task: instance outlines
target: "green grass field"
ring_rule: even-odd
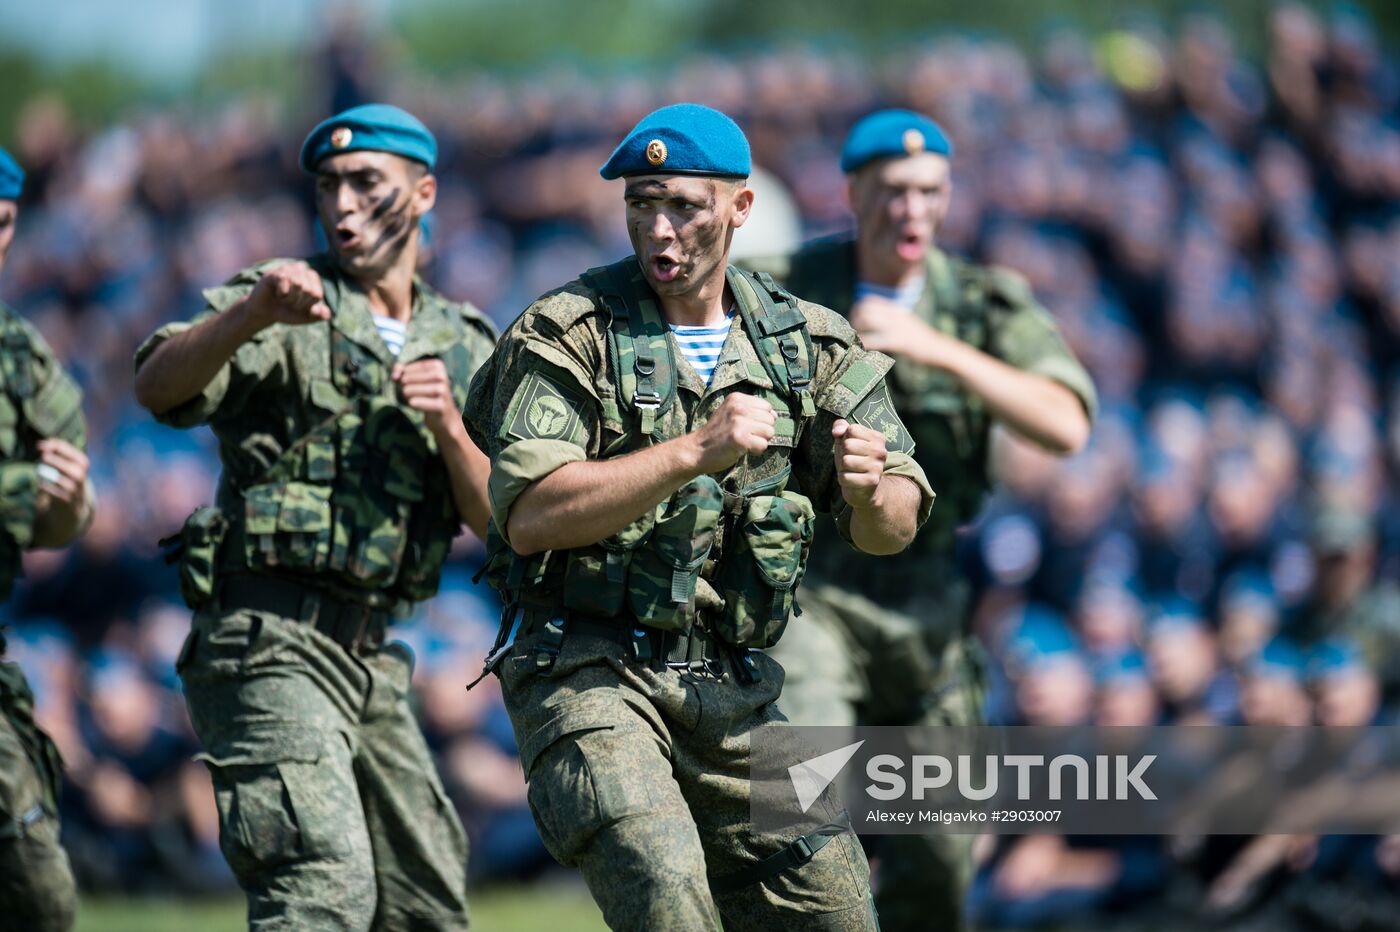
[[[545,928],[552,932],[606,932],[601,915],[582,886],[552,885],[494,889],[474,892],[470,898],[474,932],[536,932]],[[85,899],[81,905],[76,932],[240,932],[246,928],[243,899],[199,901],[140,899]]]

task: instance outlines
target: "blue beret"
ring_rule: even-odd
[[[657,174],[680,174],[745,178],[751,174],[751,157],[749,144],[740,127],[730,118],[717,110],[697,104],[683,103],[660,108],[642,119],[624,139],[600,170],[600,175],[607,180],[634,175]]]
[[[1073,633],[1059,614],[1043,606],[1032,604],[1024,608],[1016,626],[1003,648],[1008,673],[1014,677],[1059,659],[1079,659],[1079,644]]]
[[[0,147],[0,200],[18,200],[21,193],[25,174],[18,164],[6,150]]]
[[[356,151],[383,151],[423,163],[431,170],[435,165],[438,146],[433,135],[420,120],[400,108],[384,104],[368,104],[349,109],[321,123],[312,130],[303,144],[300,155],[300,165],[304,172],[314,173],[316,166],[327,156]]]
[[[1324,642],[1316,647],[1308,660],[1308,671],[1309,679],[1315,681],[1337,676],[1371,672],[1369,664],[1358,646],[1352,641],[1344,639],[1335,639]]]
[[[1297,681],[1302,680],[1306,658],[1291,641],[1281,638],[1275,638],[1266,644],[1246,666],[1247,675],[1259,678],[1284,678]]]
[[[841,166],[843,172],[850,173],[874,160],[889,157],[913,155],[925,151],[948,157],[953,155],[953,146],[945,132],[936,122],[916,112],[898,109],[876,111],[854,125],[842,149]]]
[[[1138,651],[1128,651],[1098,659],[1094,666],[1094,680],[1101,685],[1108,684],[1128,684],[1150,682],[1149,670],[1143,657]]]
[[[1207,625],[1204,615],[1196,604],[1179,596],[1168,596],[1157,603],[1149,621],[1149,634],[1153,637],[1161,635],[1184,633],[1206,629]]]

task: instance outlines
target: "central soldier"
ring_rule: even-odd
[[[851,833],[786,837],[754,831],[749,813],[749,737],[755,726],[784,719],[776,707],[784,671],[760,649],[776,643],[786,625],[811,541],[815,511],[832,512],[838,532],[862,552],[887,555],[907,547],[934,500],[884,385],[890,359],[864,350],[843,318],[728,264],[731,238],[753,208],[748,141],[733,120],[707,107],[683,103],[655,111],[635,126],[600,171],[605,179],[625,178],[626,219],[635,256],[595,270],[537,300],[513,324],[472,384],[466,416],[473,439],[492,457],[490,579],[509,606],[487,668],[497,672],[519,743],[534,817],[547,846],[562,863],[579,867],[613,929],[875,929],[865,856]]]

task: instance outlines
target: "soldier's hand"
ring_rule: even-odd
[[[38,441],[37,446],[40,458],[37,471],[40,481],[40,491],[47,499],[47,508],[57,503],[77,514],[86,506],[86,483],[89,470],[89,459],[83,452],[68,442],[57,438],[47,438]]]
[[[452,394],[451,381],[445,365],[439,358],[427,358],[404,364],[395,364],[391,376],[399,385],[401,396],[411,408],[423,412],[427,426],[440,441],[453,435],[454,430],[462,428],[461,417]]]
[[[259,279],[248,299],[250,311],[260,328],[276,323],[302,325],[331,319],[332,313],[326,302],[320,276],[304,262],[291,262],[270,269]]]
[[[832,429],[834,462],[838,480],[844,499],[854,508],[867,508],[875,504],[887,457],[886,438],[882,432],[838,418]]]
[[[760,398],[742,393],[730,393],[702,428],[689,435],[699,446],[698,455],[700,472],[707,474],[726,470],[745,455],[764,452],[775,435],[776,413],[770,403]]]
[[[937,365],[941,355],[940,351],[951,338],[931,327],[914,313],[890,300],[879,296],[868,296],[856,304],[849,316],[849,321],[860,336],[863,344],[866,348],[896,356],[910,356],[927,365]]]

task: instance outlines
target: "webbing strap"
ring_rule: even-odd
[[[836,836],[849,831],[850,827],[846,821],[828,823],[811,832],[799,837],[776,853],[740,870],[711,881],[710,888],[714,894],[724,894],[765,882],[783,871],[805,865]]]

